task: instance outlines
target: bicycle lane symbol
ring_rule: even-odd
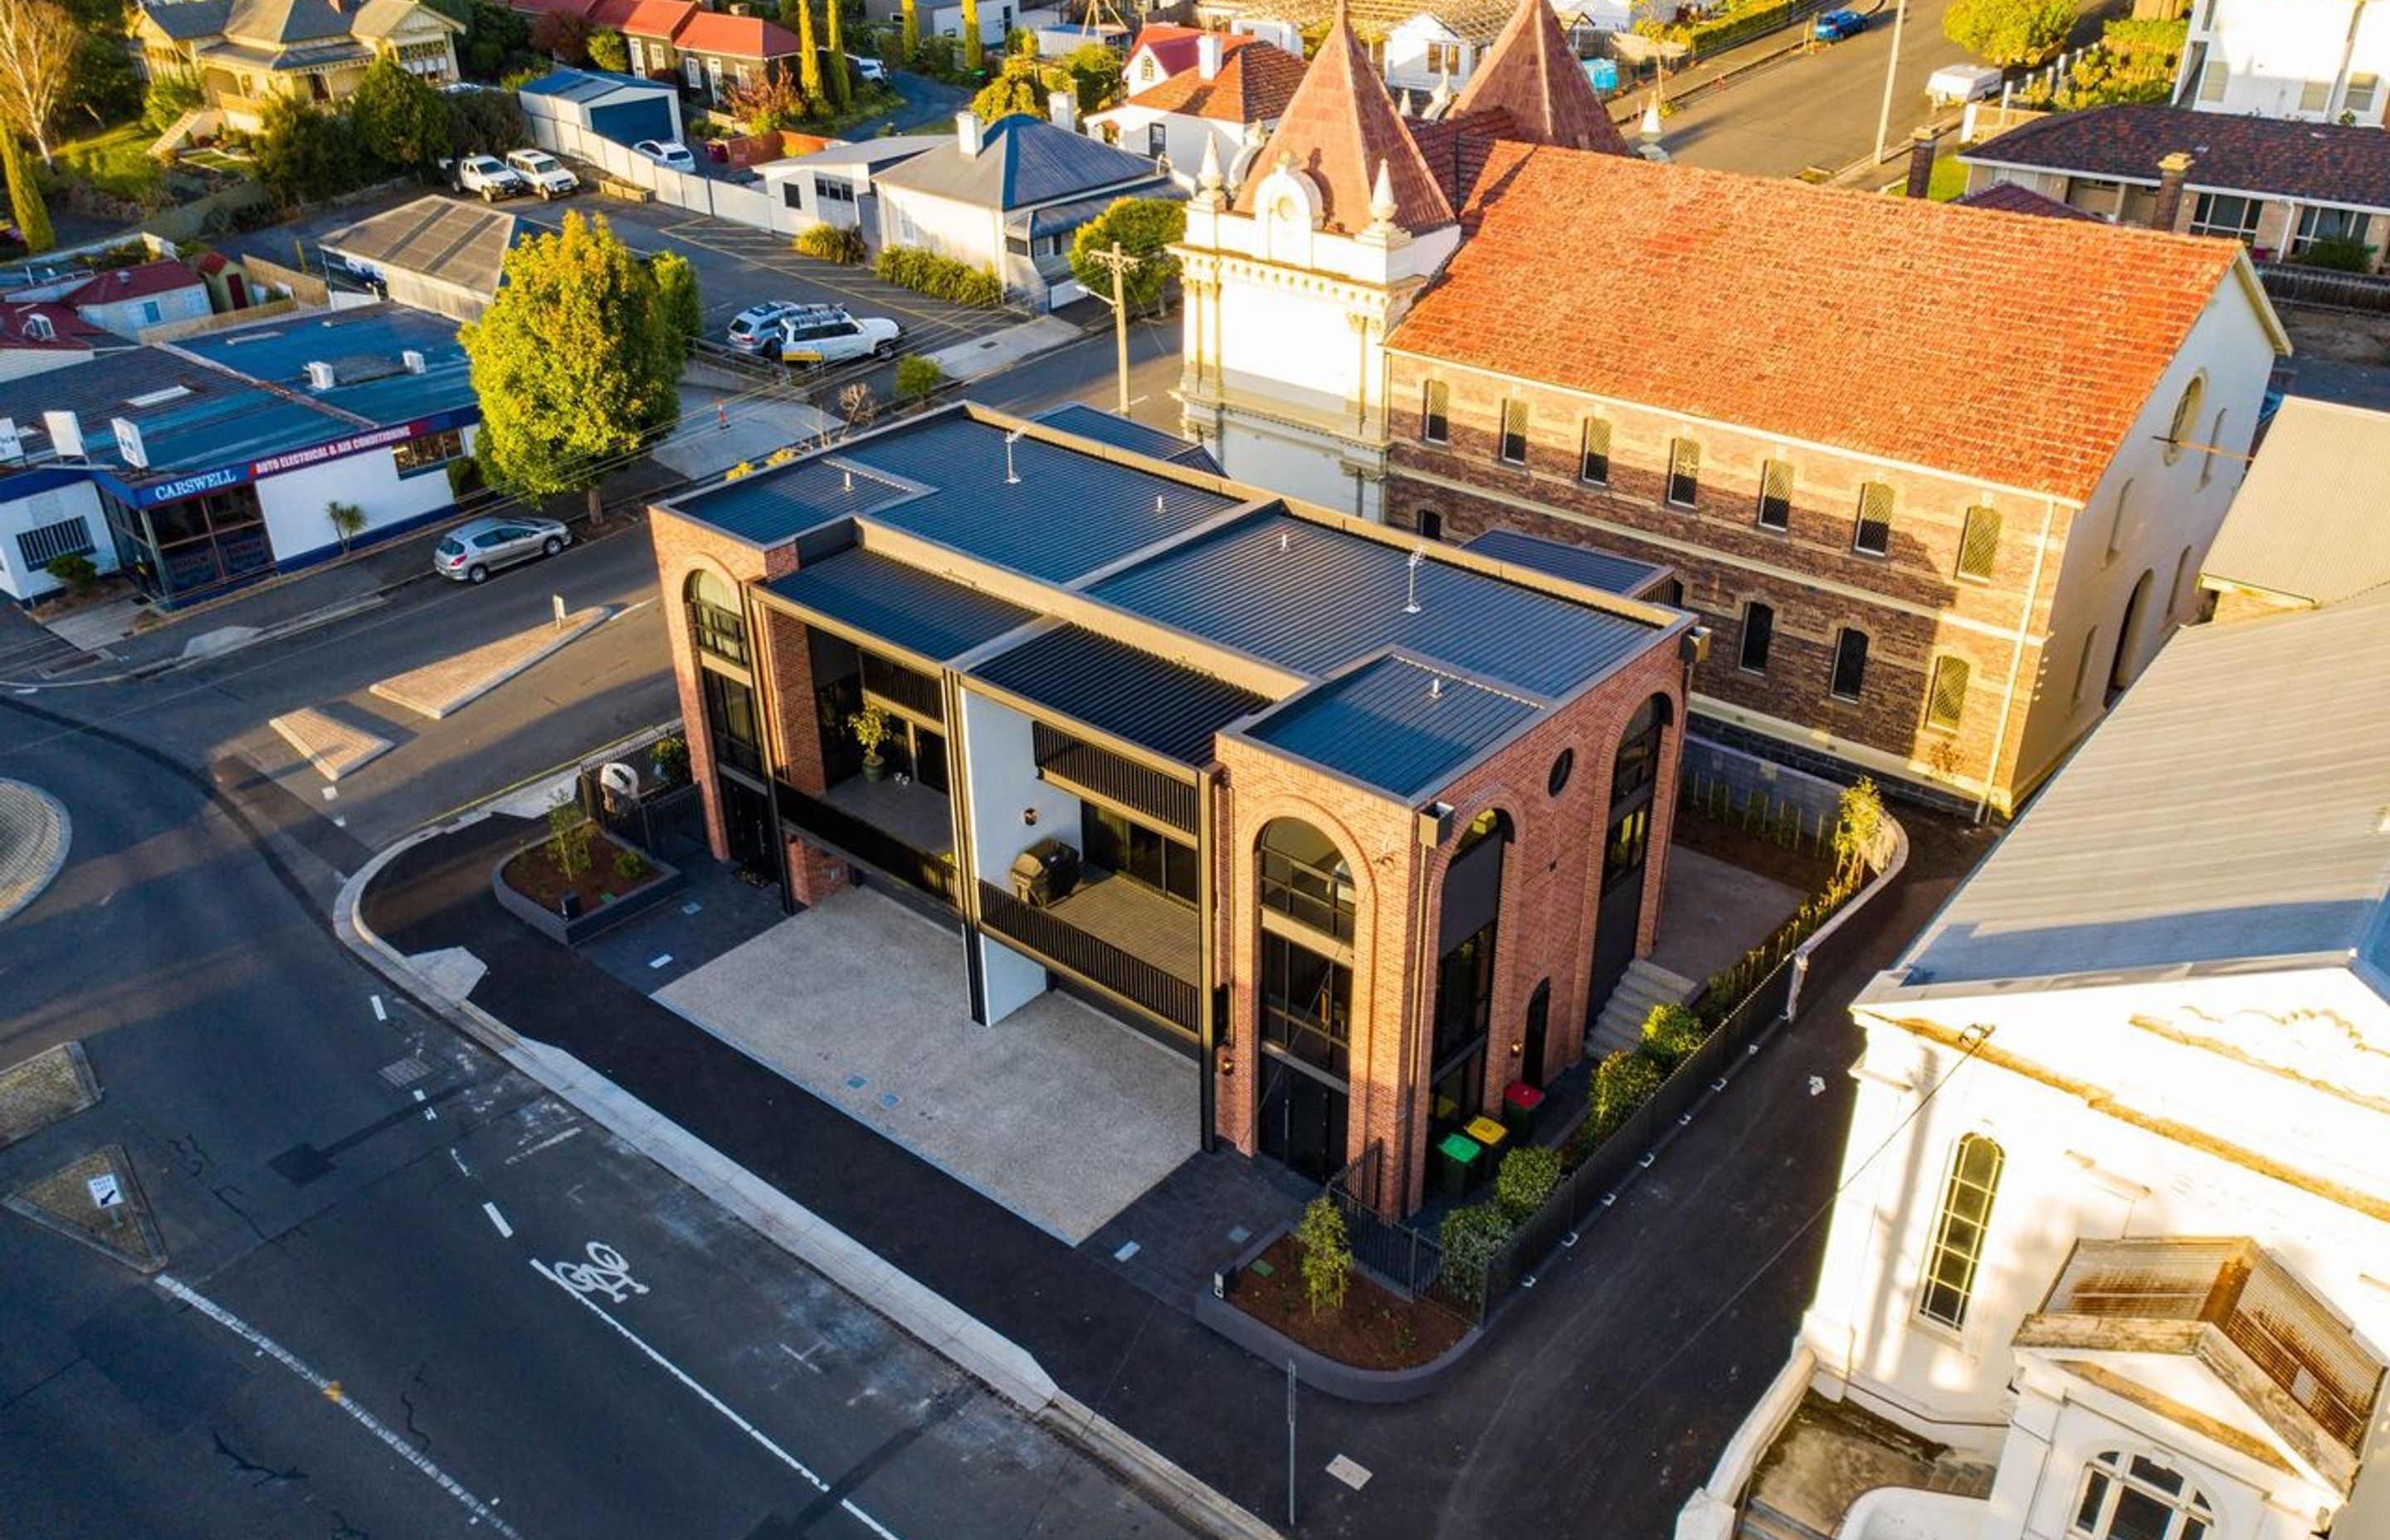
[[[628,1296],[649,1294],[650,1289],[632,1278],[627,1263],[619,1251],[603,1242],[592,1241],[585,1248],[588,1262],[533,1263],[535,1267],[560,1285],[579,1295],[604,1294],[610,1302],[620,1304]]]

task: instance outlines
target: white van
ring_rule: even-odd
[[[1979,99],[1989,99],[1999,93],[2004,71],[1993,66],[1960,64],[1938,69],[1928,78],[1927,92],[1930,100],[1936,106],[1959,104]]]

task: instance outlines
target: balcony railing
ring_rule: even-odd
[[[919,848],[840,808],[780,782],[776,785],[782,819],[820,841],[863,865],[883,872],[950,905],[957,903],[954,868],[945,856]]]
[[[861,687],[867,692],[933,721],[944,721],[944,707],[940,681],[935,677],[914,670],[866,649],[860,656]]]
[[[1038,955],[1051,966],[1073,973],[1188,1032],[1199,1031],[1199,990],[1195,982],[1103,941],[1045,910],[1025,904],[1005,889],[984,880],[980,883],[981,918],[985,929]]]
[[[1034,754],[1038,769],[1048,776],[1144,814],[1190,836],[1198,833],[1199,794],[1196,786],[1043,723],[1033,724]]]

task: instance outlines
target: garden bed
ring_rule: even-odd
[[[1436,1360],[1457,1344],[1469,1325],[1446,1310],[1420,1300],[1407,1300],[1356,1270],[1350,1277],[1343,1308],[1314,1315],[1308,1304],[1302,1272],[1302,1247],[1290,1233],[1273,1241],[1258,1259],[1238,1271],[1229,1303],[1285,1337],[1331,1360],[1363,1369],[1386,1370],[1415,1368]]]
[[[1744,828],[1738,821],[1716,819],[1691,806],[1680,806],[1673,826],[1672,843],[1711,856],[1797,889],[1804,896],[1818,893],[1831,881],[1834,870],[1832,857],[1798,847],[1790,847]]]
[[[598,829],[592,830],[587,868],[571,879],[559,870],[548,840],[542,839],[520,849],[502,862],[493,873],[493,889],[503,908],[565,945],[576,945],[595,934],[651,907],[686,884],[681,871]],[[615,861],[622,854],[635,855],[644,867],[636,878],[626,878],[616,871]],[[578,898],[578,914],[566,919],[559,908],[567,893]]]

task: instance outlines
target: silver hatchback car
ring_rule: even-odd
[[[432,560],[434,571],[443,577],[477,584],[485,581],[494,571],[538,557],[555,555],[571,543],[572,535],[564,524],[545,519],[519,516],[507,518],[486,517],[471,520],[449,531],[437,544]]]

